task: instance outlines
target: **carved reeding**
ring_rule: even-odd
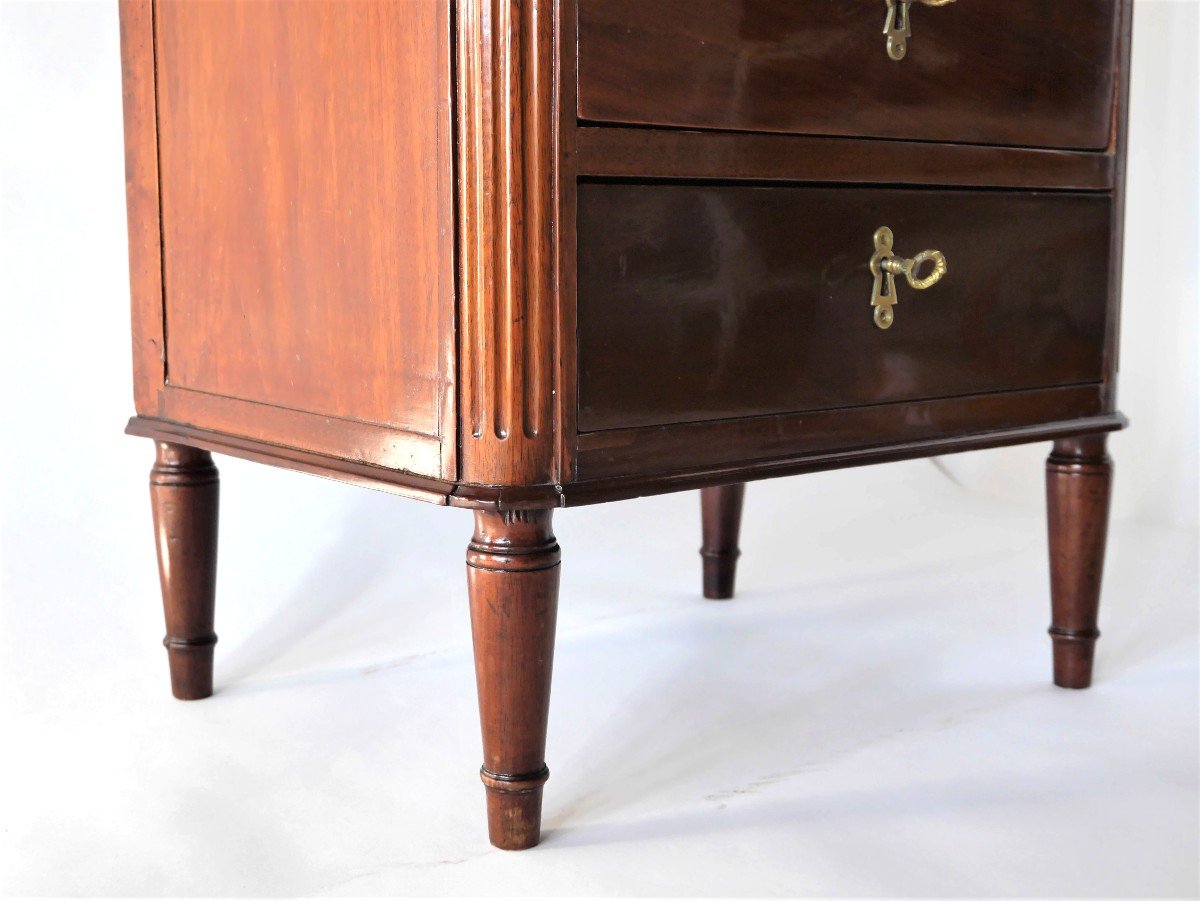
[[[547,481],[553,469],[552,398],[554,207],[553,0],[465,0],[457,6],[457,107],[459,184],[460,290],[463,478],[493,485]]]

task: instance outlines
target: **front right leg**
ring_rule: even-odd
[[[525,510],[500,513],[480,510],[475,512],[475,532],[466,554],[475,663],[484,753],[481,777],[486,789],[489,836],[492,844],[507,851],[534,847],[540,840],[542,787],[549,775],[544,759],[559,580],[560,551],[551,529],[551,510]]]

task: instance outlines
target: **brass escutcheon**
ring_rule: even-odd
[[[894,306],[897,300],[894,275],[902,275],[914,290],[924,290],[938,283],[947,272],[947,262],[945,256],[938,250],[924,250],[912,258],[897,257],[893,252],[893,233],[886,225],[876,230],[873,237],[875,250],[869,261],[869,267],[874,279],[871,301],[875,324],[881,329],[888,329],[894,321]],[[926,263],[932,263],[932,270],[923,278],[919,277],[919,270]]]
[[[883,33],[887,36],[886,53],[893,61],[900,61],[906,56],[907,40],[911,35],[910,9],[913,2],[920,2],[927,6],[936,7],[946,5],[956,0],[886,0],[887,11]]]

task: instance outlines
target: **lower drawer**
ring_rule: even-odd
[[[1099,382],[1103,365],[1111,204],[1108,196],[1022,192],[584,183],[578,193],[578,424],[580,432],[828,409]],[[940,250],[948,268],[939,284],[918,292],[897,274],[893,324],[884,330],[872,318],[874,233],[883,225],[891,229],[896,255],[908,258],[927,248]]]

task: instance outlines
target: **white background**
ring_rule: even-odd
[[[507,855],[486,845],[462,557],[470,516],[224,458],[216,696],[196,705],[170,701],[145,484],[151,446],[120,434],[131,404],[117,5],[0,2],[0,139],[3,155],[0,291],[3,377],[0,812],[0,886],[9,894],[682,894],[1195,895],[1197,884],[1197,757],[1197,56],[1200,10],[1192,1],[1139,0],[1136,10],[1120,402],[1134,426],[1110,441],[1118,469],[1096,685],[1086,693],[1051,688],[1040,445],[944,458],[949,477],[925,460],[750,486],[738,599],[727,605],[699,600],[698,501],[693,493],[562,512],[555,521],[565,560],[550,740],[545,842],[537,852]]]

